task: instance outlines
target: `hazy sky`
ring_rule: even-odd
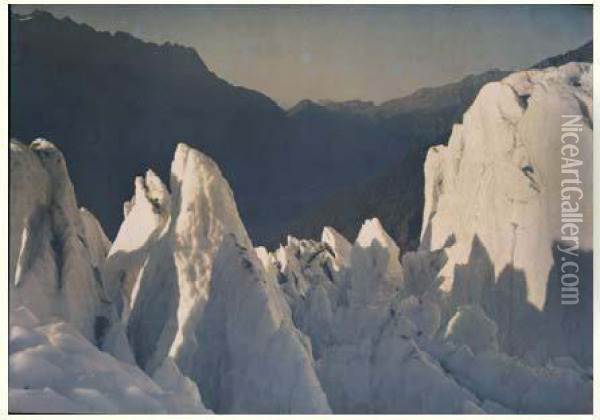
[[[493,68],[511,69],[524,68],[542,59],[577,47],[592,38],[592,7],[568,6],[317,6],[163,6],[159,5],[139,6],[110,5],[96,6],[38,6],[14,6],[16,12],[25,13],[37,8],[50,11],[58,17],[69,16],[77,22],[85,22],[99,30],[125,31],[145,40],[161,43],[168,41],[194,47],[210,69],[231,83],[259,90],[287,107],[304,98],[341,100],[358,99],[380,101],[408,94],[418,88],[451,82],[470,74]]]

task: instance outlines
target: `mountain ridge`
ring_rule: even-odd
[[[122,219],[121,203],[130,195],[130,184],[124,181],[142,173],[150,166],[164,180],[168,174],[168,156],[172,155],[178,142],[188,143],[220,162],[224,172],[237,194],[240,208],[252,237],[259,242],[265,242],[276,233],[285,231],[287,225],[309,207],[337,189],[374,174],[389,157],[403,152],[404,144],[387,139],[388,149],[375,148],[368,135],[373,130],[363,126],[363,135],[354,135],[345,118],[341,126],[336,122],[332,128],[354,136],[351,142],[345,141],[345,135],[332,136],[331,141],[323,145],[304,133],[303,128],[270,98],[257,91],[232,85],[211,72],[193,49],[166,43],[162,45],[147,43],[128,34],[101,32],[67,18],[57,19],[47,12],[37,12],[24,19],[11,11],[10,88],[10,136],[21,139],[48,138],[60,147],[69,161],[73,161],[71,172],[76,183],[81,204],[91,209],[101,221],[110,237],[114,237]],[[341,158],[332,160],[326,157],[333,151]],[[290,188],[298,193],[284,200]],[[365,153],[372,156],[367,164],[362,162]],[[314,168],[306,172],[307,164]]]
[[[11,14],[10,98],[11,110],[10,120],[11,136],[22,139],[49,138],[59,145],[69,160],[74,162],[71,173],[79,186],[79,199],[98,215],[110,236],[114,236],[122,218],[120,202],[129,195],[130,186],[121,180],[143,172],[151,165],[164,180],[170,163],[166,157],[172,154],[178,141],[184,141],[201,148],[205,153],[223,162],[225,172],[237,189],[246,214],[253,195],[264,184],[277,191],[277,179],[270,180],[270,173],[289,166],[288,132],[285,112],[271,99],[257,91],[231,85],[208,70],[194,49],[168,44],[149,44],[125,34],[94,31],[90,26],[76,23],[69,19],[55,19],[50,13],[40,12],[24,22],[17,15]],[[258,148],[280,157],[266,165]],[[248,213],[251,226],[255,219]]]
[[[271,98],[255,90],[232,85],[212,72],[194,49],[170,43],[158,44],[146,42],[123,32],[101,32],[69,18],[57,19],[48,12],[35,12],[25,18],[10,11],[10,89],[10,135],[26,141],[45,136],[56,143],[72,163],[71,174],[78,188],[78,200],[98,217],[110,237],[114,238],[123,217],[120,203],[131,195],[130,179],[151,167],[164,180],[168,177],[169,160],[178,142],[188,143],[220,162],[223,172],[236,193],[241,214],[254,241],[275,248],[291,229],[308,238],[319,233],[303,231],[301,219],[325,217],[314,214],[333,196],[340,196],[372,182],[409,155],[448,139],[452,124],[459,120],[481,86],[506,74],[498,70],[467,76],[459,81],[437,87],[419,89],[409,95],[377,105],[369,101],[303,101],[286,111]],[[356,219],[352,228],[338,227],[347,237],[353,237],[358,227]],[[410,241],[392,230],[392,237],[403,243]],[[391,227],[385,217],[381,216],[384,226]]]

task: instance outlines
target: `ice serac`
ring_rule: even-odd
[[[447,375],[434,359],[421,349],[416,340],[431,336],[437,331],[440,321],[439,308],[426,297],[405,296],[404,273],[399,261],[399,250],[376,218],[365,222],[355,243],[351,244],[331,227],[324,228],[321,242],[288,238],[287,244],[275,253],[273,264],[278,271],[279,284],[292,308],[292,318],[296,326],[310,338],[317,367],[317,374],[333,411],[337,413],[459,413],[478,406],[477,398]]]
[[[314,370],[310,343],[295,327],[292,321],[291,312],[274,276],[265,271],[254,249],[241,245],[233,235],[228,235],[223,242],[213,266],[213,274],[210,286],[210,298],[198,333],[206,345],[200,347],[199,357],[195,361],[199,381],[207,405],[218,413],[331,413],[328,404]]]
[[[177,317],[179,327],[170,353],[178,358],[181,364],[185,364],[186,352],[193,353],[197,342],[189,337],[202,314],[208,295],[213,261],[225,235],[232,233],[242,246],[253,247],[241,220],[231,188],[214,161],[198,151],[181,143],[177,148],[171,170],[171,189],[174,199],[172,226],[174,245],[174,256],[180,293]]]
[[[585,413],[591,410],[591,370],[582,368],[569,357],[552,358],[541,364],[508,355],[498,346],[501,335],[495,321],[477,304],[455,306],[449,293],[439,288],[446,279],[440,274],[448,260],[448,252],[456,243],[456,238],[450,236],[439,249],[407,252],[398,263],[398,248],[375,220],[366,221],[357,241],[352,245],[331,228],[324,229],[322,242],[289,237],[286,245],[270,255],[261,249],[261,260],[267,271],[273,271],[292,311],[292,319],[296,327],[310,338],[319,380],[334,413],[551,413]]]
[[[90,341],[101,348],[105,348],[110,337],[109,351],[114,350],[120,358],[129,359],[126,346],[112,349],[112,345],[124,339],[123,331],[118,331],[118,319],[105,292],[100,272],[100,265],[107,251],[109,243],[96,219],[88,211],[78,209],[74,191],[62,153],[50,142],[40,139],[27,146],[13,140],[10,145],[10,219],[10,252],[9,273],[10,309],[25,306],[44,321],[56,317],[66,320]]]
[[[125,203],[124,208],[125,219],[120,228],[114,243],[111,248],[103,268],[103,278],[109,295],[114,303],[123,323],[127,323],[134,298],[139,286],[138,281],[141,270],[148,258],[151,249],[165,232],[170,217],[171,205],[170,193],[157,175],[149,169],[144,177],[140,176],[135,179],[134,188],[134,194],[131,200]]]
[[[170,355],[184,374],[191,375],[194,371],[193,360],[198,350],[199,340],[196,330],[207,301],[213,261],[225,235],[232,234],[246,247],[252,246],[245,229],[240,219],[232,191],[216,164],[205,155],[183,144],[178,144],[171,169],[170,186],[171,195],[169,201],[162,187],[157,188],[164,200],[158,200],[159,214],[155,216],[147,216],[149,223],[134,216],[134,212],[139,211],[150,215],[151,209],[138,209],[138,200],[131,206],[123,227],[131,222],[131,230],[140,230],[140,242],[147,243],[149,237],[156,234],[157,240],[151,243],[138,275],[139,279],[128,322],[128,336],[139,365],[151,373]],[[166,223],[161,218],[163,214],[170,214]],[[162,211],[170,200],[170,210]],[[140,243],[132,247],[140,250]],[[141,201],[148,195],[145,191]]]
[[[115,260],[112,272],[117,274],[121,270],[136,278],[130,314],[127,322],[128,336],[139,366],[156,378],[174,362],[183,374],[191,377],[200,387],[207,404],[217,412],[246,413],[329,413],[329,406],[315,374],[310,346],[305,336],[295,329],[288,304],[277,284],[274,269],[268,270],[270,258],[266,250],[259,250],[264,261],[258,258],[239,215],[232,191],[216,164],[201,153],[182,144],[177,147],[171,170],[170,195],[153,176],[152,188],[148,178],[137,180],[135,197],[126,208],[126,217],[108,259],[107,268]],[[115,291],[122,284],[114,280]]]
[[[348,266],[351,249],[351,245],[346,238],[344,238],[341,234],[331,227],[324,227],[322,235],[321,242],[329,246],[335,259],[334,263],[337,270],[344,266]]]
[[[383,228],[378,219],[374,218],[364,222],[350,254],[352,271],[350,278],[352,282],[352,288],[353,292],[360,290],[360,298],[365,299],[362,304],[384,307],[404,285],[403,274],[399,259],[400,249]]]
[[[332,325],[335,306],[340,298],[343,253],[340,249],[334,250],[328,243],[309,240],[302,240],[289,236],[286,245],[279,248],[273,255],[273,265],[279,286],[283,292],[291,308],[293,321],[296,326],[311,338],[313,354],[315,358],[320,358],[322,350],[332,341]],[[331,229],[332,238],[339,235]],[[346,240],[339,236],[338,239],[343,240],[350,247]]]
[[[446,249],[449,263],[444,267],[442,289],[450,293],[455,305],[478,304],[497,323],[500,347],[511,354],[530,356],[543,359],[549,356],[572,356],[585,365],[591,364],[591,325],[592,175],[592,65],[579,63],[570,63],[560,67],[515,73],[498,82],[490,83],[483,88],[459,125],[455,125],[448,146],[436,146],[429,151],[425,167],[425,204],[422,243],[423,249],[441,249],[449,237],[454,237],[456,243]],[[579,186],[583,193],[577,213],[581,212],[584,222],[579,224],[577,259],[580,266],[579,305],[561,305],[559,269],[561,262],[556,246],[561,241],[569,243],[561,229],[561,191],[563,186]],[[571,156],[571,148],[561,155],[561,148],[566,144],[575,144],[572,138],[561,141],[562,127],[569,123],[578,130],[578,154]],[[577,182],[574,174],[562,171],[562,165],[569,165],[579,173]],[[578,192],[568,192],[574,202]],[[561,186],[561,181],[571,179]]]

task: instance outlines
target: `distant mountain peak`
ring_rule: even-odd
[[[288,115],[292,116],[301,113],[306,112],[310,110],[320,110],[322,111],[326,109],[326,107],[320,104],[309,99],[301,99],[297,104],[292,107],[287,111]]]

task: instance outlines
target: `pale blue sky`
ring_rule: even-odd
[[[342,100],[357,99],[381,101],[407,94],[421,87],[443,84],[492,68],[513,69],[524,68],[542,59],[578,47],[592,38],[592,7],[570,6],[312,6],[170,6],[164,5],[132,6],[116,5],[86,6],[66,5],[62,6],[38,5],[34,6],[14,6],[15,11],[23,13],[39,8],[50,11],[58,17],[69,16],[78,22],[86,22],[98,30],[125,31],[145,40],[161,43],[168,41],[194,47],[210,69],[231,83],[259,90],[287,107],[304,98]]]

